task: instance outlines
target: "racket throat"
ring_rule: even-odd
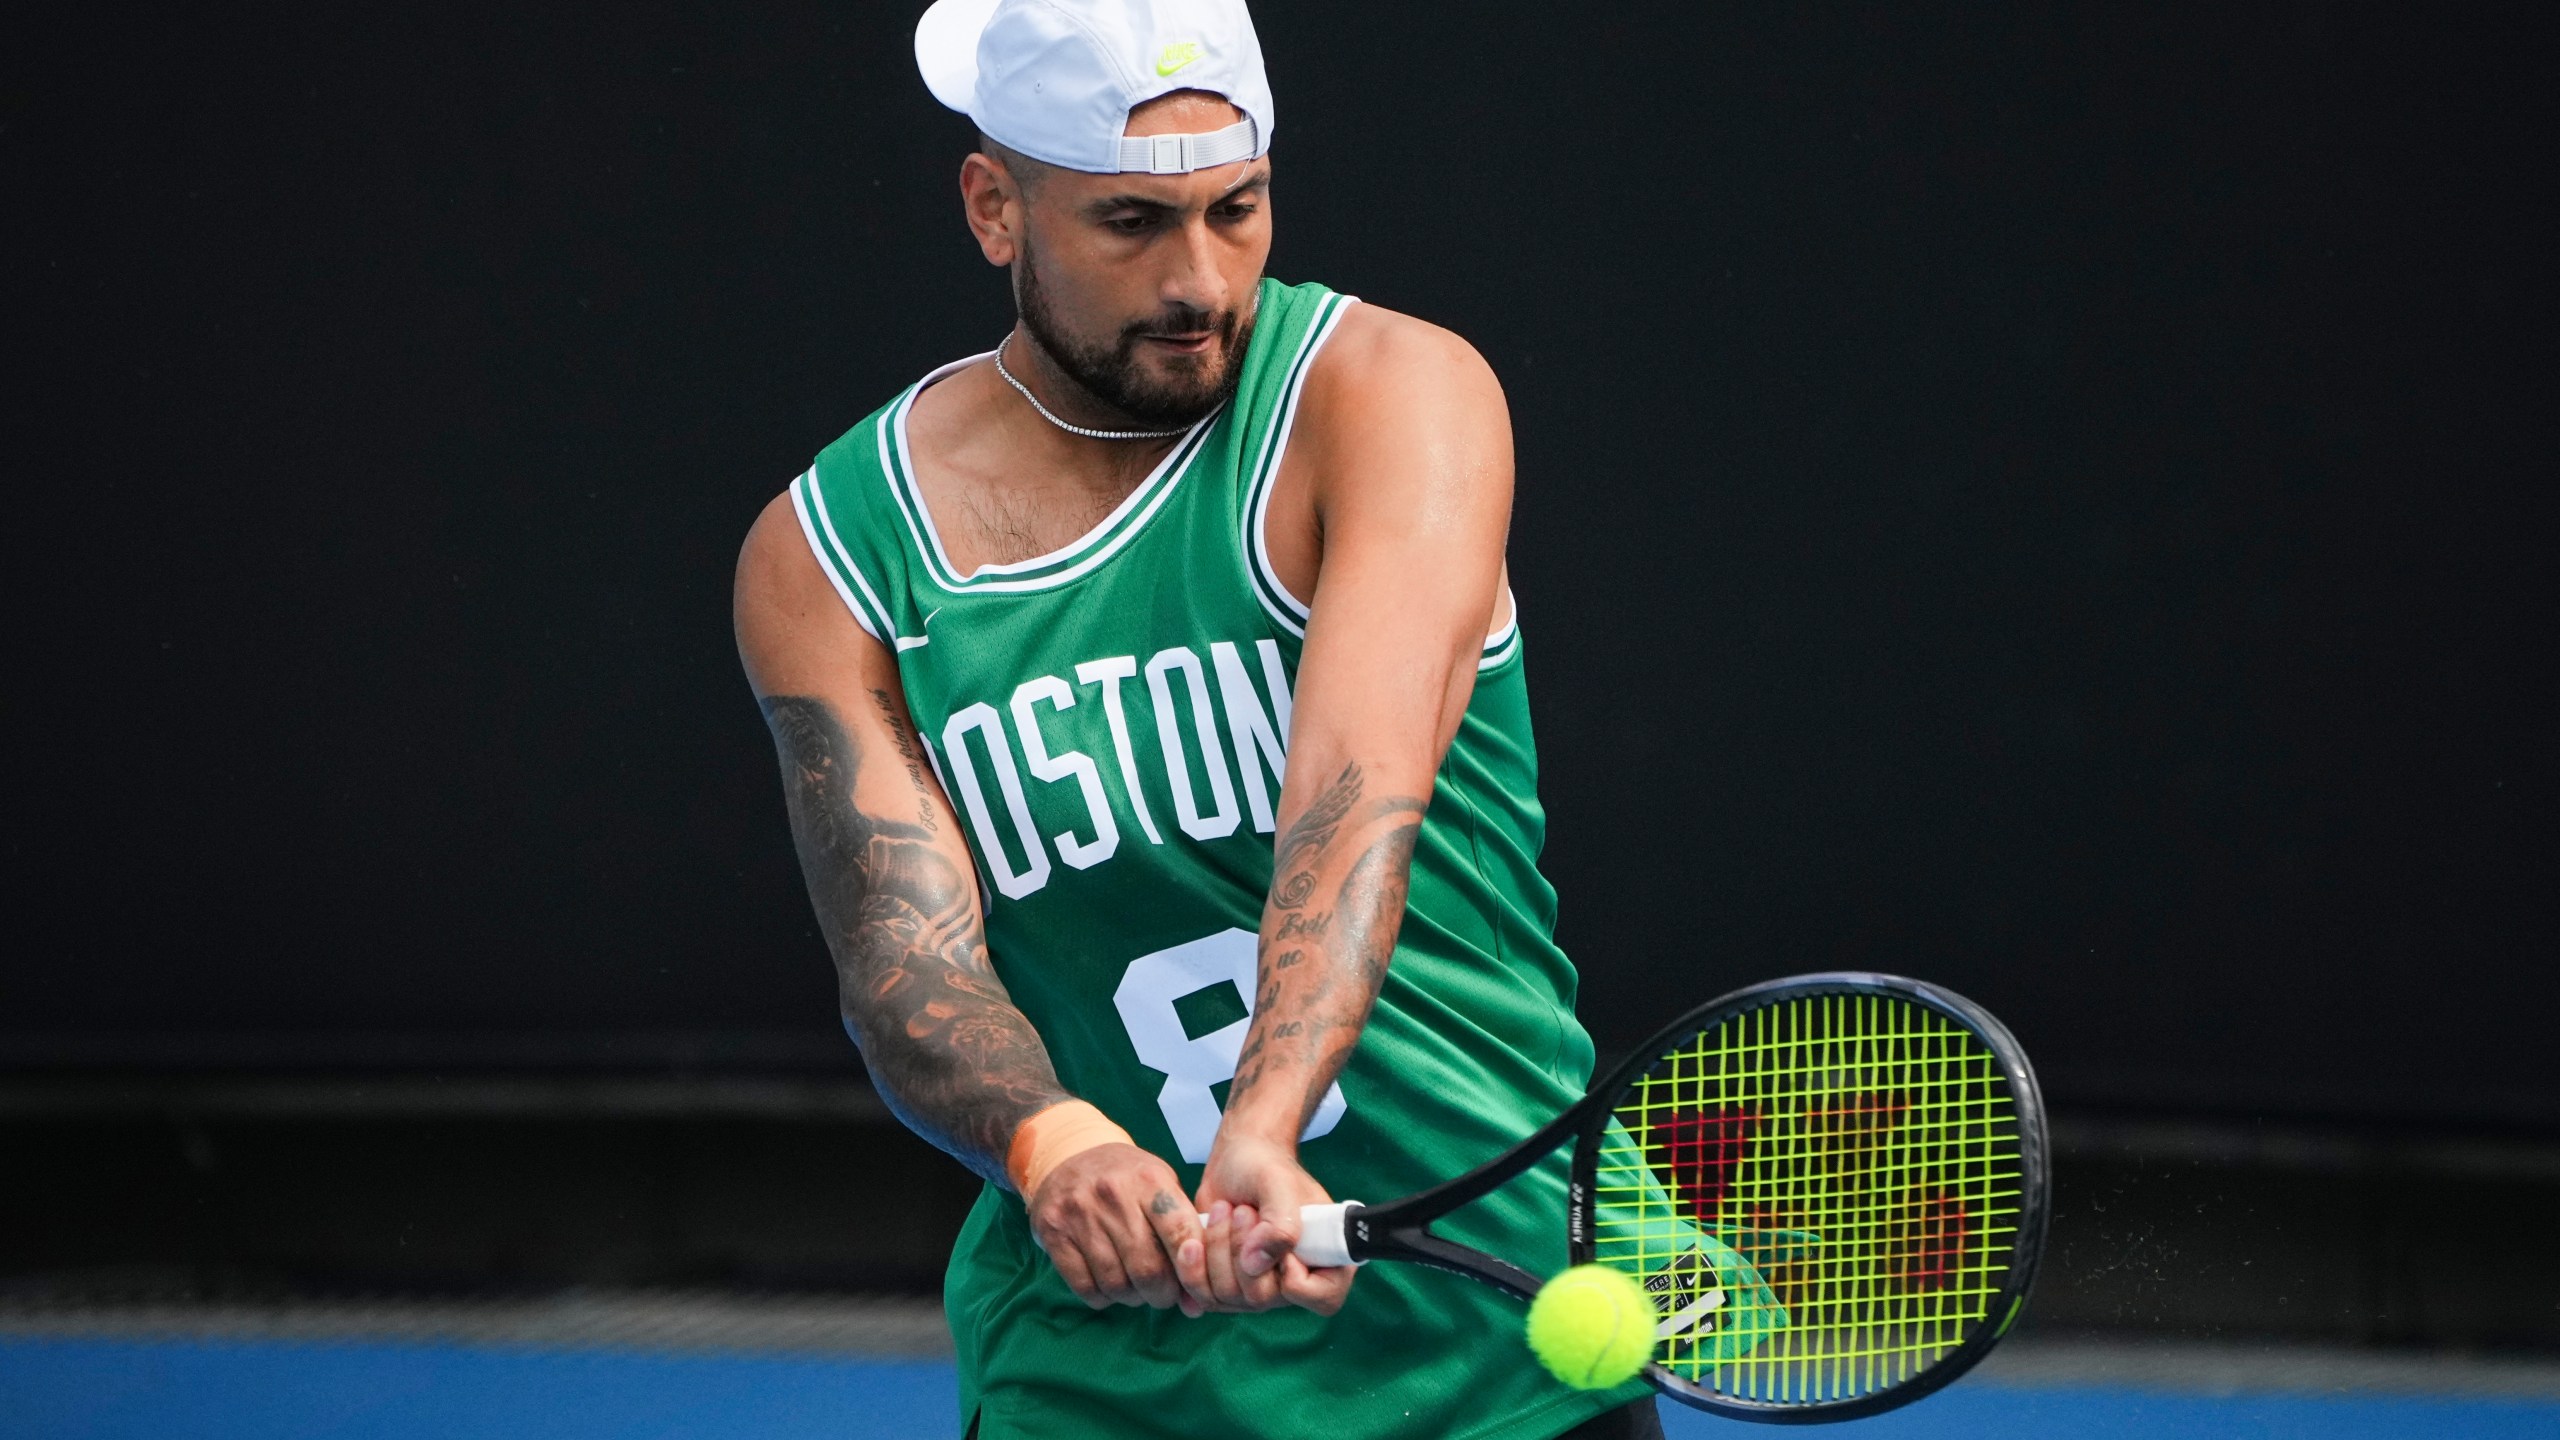
[[[1543,1283],[1538,1277],[1493,1255],[1435,1234],[1427,1223],[1396,1225],[1374,1211],[1364,1214],[1355,1210],[1346,1222],[1351,1253],[1361,1259],[1391,1259],[1425,1265],[1482,1282],[1524,1301],[1532,1298]]]

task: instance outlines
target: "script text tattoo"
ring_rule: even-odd
[[[1241,1104],[1275,1067],[1298,1073],[1310,1108],[1341,1071],[1383,983],[1405,906],[1411,856],[1427,801],[1404,794],[1365,799],[1366,779],[1358,762],[1347,765],[1287,828],[1279,844],[1270,907],[1279,914],[1262,944],[1254,1009],[1258,1022],[1240,1054],[1229,1108]],[[1306,905],[1331,882],[1332,908],[1312,911]]]

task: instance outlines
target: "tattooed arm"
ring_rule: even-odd
[[[1481,643],[1506,603],[1501,582],[1512,478],[1508,419],[1499,388],[1480,356],[1448,332],[1367,305],[1354,307],[1314,365],[1265,531],[1284,579],[1313,600],[1297,681],[1272,883],[1262,919],[1256,1005],[1199,1197],[1209,1216],[1209,1288],[1220,1304],[1254,1309],[1286,1301],[1329,1313],[1344,1301],[1352,1271],[1311,1271],[1294,1257],[1298,1206],[1329,1198],[1297,1161],[1297,1138],[1355,1048],[1388,972],[1405,906],[1411,858],[1438,767],[1470,699]],[[1305,524],[1292,577],[1291,516]]]
[[[891,1107],[909,1127],[993,1181],[1005,1182],[1004,1159],[1014,1131],[1030,1114],[1066,1099],[1038,1033],[1013,1005],[987,959],[973,876],[938,840],[945,830],[923,785],[908,717],[886,689],[867,694],[872,742],[884,736],[918,790],[903,816],[867,812],[857,801],[854,781],[864,765],[863,747],[828,700],[812,695],[767,695],[760,699],[782,766],[788,810],[807,886],[837,963],[842,1018]]]
[[[1068,1099],[1037,1031],[1011,1000],[988,957],[974,868],[947,799],[927,768],[889,651],[857,626],[815,567],[785,496],[761,516],[740,558],[735,615],[741,655],[777,745],[791,826],[808,890],[837,969],[841,1015],[883,1099],[907,1126],[996,1184],[1009,1184],[1005,1161],[1017,1129],[1035,1113]],[[1202,1240],[1177,1176],[1164,1161],[1132,1145],[1099,1145],[1061,1163],[1026,1201],[1036,1234],[1069,1285],[1090,1304],[1141,1303],[1199,1313],[1207,1297]]]

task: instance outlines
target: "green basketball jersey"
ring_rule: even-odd
[[[948,561],[914,478],[904,422],[918,392],[959,365],[934,372],[827,448],[790,491],[805,533],[829,579],[865,629],[895,650],[908,703],[980,865],[992,962],[1048,1046],[1061,1079],[1197,1185],[1247,1026],[1306,607],[1270,571],[1260,525],[1307,368],[1351,299],[1265,280],[1236,396],[1200,423],[1092,533],[1057,553],[960,576]],[[1476,1282],[1405,1264],[1370,1266],[1336,1318],[1295,1311],[1186,1319],[1177,1312],[1083,1306],[1033,1241],[1021,1201],[991,1185],[972,1211],[949,1264],[946,1293],[963,1395],[983,1437],[1540,1437],[1647,1391],[1567,1391],[1525,1352],[1520,1304]],[[1385,1201],[1488,1160],[1581,1096],[1594,1051],[1573,1013],[1575,973],[1551,939],[1555,895],[1535,866],[1544,833],[1516,625],[1485,643],[1473,698],[1441,769],[1414,852],[1407,914],[1373,1019],[1304,1134],[1302,1163],[1337,1198]],[[1446,1223],[1447,1233],[1545,1274],[1565,1263],[1562,1156]]]

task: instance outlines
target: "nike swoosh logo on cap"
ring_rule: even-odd
[[[1200,59],[1203,50],[1197,41],[1184,41],[1166,45],[1155,65],[1156,75],[1167,78]]]

